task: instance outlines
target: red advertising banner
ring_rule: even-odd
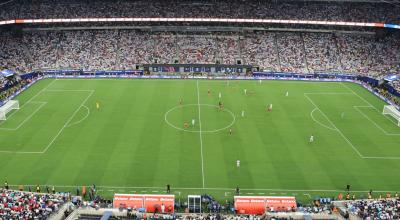
[[[156,212],[173,213],[174,211],[174,202],[175,196],[173,195],[145,195],[145,200],[144,200],[146,212]]]
[[[119,207],[127,208],[129,207],[134,209],[145,208],[146,212],[155,212],[174,213],[174,205],[175,195],[159,195],[137,194],[114,194],[113,207],[116,208],[121,208]]]
[[[281,197],[261,196],[234,196],[235,205],[234,203],[237,214],[261,214],[265,213],[265,212],[268,207],[268,211],[274,210],[275,211],[286,211],[292,208],[297,208],[295,197]]]
[[[266,207],[268,207],[270,211],[273,208],[274,211],[286,211],[297,207],[296,201],[295,197],[266,197]]]
[[[237,214],[263,214],[265,211],[266,206],[265,203],[265,198],[263,197],[255,197],[257,196],[252,197],[240,196],[235,196],[234,199],[234,203],[235,209]]]
[[[128,208],[128,207],[136,209],[143,208],[144,206],[143,201],[144,203],[144,200],[143,195],[125,194],[115,194],[114,197],[113,202],[113,206],[114,208],[118,208],[122,207],[124,208]]]

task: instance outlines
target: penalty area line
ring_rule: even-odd
[[[59,136],[64,130],[71,121],[75,116],[80,109],[93,94],[94,92],[94,90],[90,90],[89,89],[90,93],[79,106],[67,121],[63,126],[52,140],[47,146],[41,153],[45,153],[52,145]]]
[[[359,151],[346,136],[342,133],[340,129],[337,128],[337,127],[329,118],[318,106],[318,105],[314,103],[314,101],[306,94],[308,93],[304,93],[304,95],[316,109],[318,109],[320,112],[327,120],[340,135],[351,147],[357,154],[359,157],[364,159],[364,157]]]

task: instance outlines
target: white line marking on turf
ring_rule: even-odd
[[[43,152],[39,152],[25,151],[0,151],[0,153],[8,153],[23,154],[40,154]]]
[[[399,160],[400,158],[400,157],[375,157],[365,156],[362,158],[367,159],[382,159],[395,160]]]
[[[199,106],[199,104],[184,104],[186,105],[182,105],[176,106],[167,111],[164,116],[165,122],[172,127],[178,130],[184,131],[186,132],[199,133],[200,131],[200,130],[190,130],[184,129],[175,125],[168,121],[168,117],[169,113],[176,109],[188,106]],[[224,107],[223,111],[225,111],[229,113],[232,117],[233,118],[232,122],[228,125],[224,127],[219,129],[209,130],[202,130],[201,129],[201,133],[215,133],[226,129],[230,127],[235,123],[236,119],[236,117],[234,113],[228,109]],[[219,109],[219,106],[215,105],[207,104],[200,104],[200,106],[208,106],[213,107]]]
[[[34,99],[42,93],[56,81],[58,79],[56,79],[54,80],[47,85],[47,86],[42,89],[37,93],[33,96],[27,101],[22,105],[19,107],[22,108],[27,104],[31,102],[32,102],[33,98]],[[9,115],[7,119],[9,119],[18,111],[15,111],[13,112]],[[2,121],[1,123],[0,121],[0,125],[5,122],[6,121]]]
[[[33,103],[40,103],[40,106],[34,111],[26,118],[15,128],[0,128],[0,130],[8,130],[13,131],[17,130],[31,118],[32,118],[34,114],[38,112],[46,103],[47,105],[47,102],[30,102]]]
[[[396,133],[390,133],[388,132],[380,126],[374,121],[359,109],[360,107],[365,108],[374,108],[371,106],[353,106],[357,111],[372,123],[380,130],[386,135],[391,136],[400,136],[400,134]]]
[[[52,140],[46,147],[43,151],[34,152],[24,151],[0,151],[0,153],[8,153],[27,154],[42,154],[46,152],[52,145],[54,142],[67,126],[68,124],[73,118],[77,113],[82,105],[84,105],[88,99],[92,96],[95,91],[96,90],[47,90],[47,89],[55,80],[52,82],[39,92],[33,97],[29,100],[26,102],[29,102],[34,99],[33,98],[38,96],[41,93],[45,91],[60,92],[78,91],[81,92],[90,92],[90,93],[76,110],[63,126]]]
[[[66,127],[70,127],[80,123],[87,118],[90,114],[90,110],[87,106],[83,105],[81,105],[81,107],[86,108],[87,112],[88,113],[84,116],[86,117],[84,117],[78,121],[70,124]]]
[[[314,111],[316,110],[321,111],[317,108],[315,108],[311,111],[310,115],[313,120],[320,125],[328,129],[335,131],[338,131],[334,128],[330,128],[332,127],[327,126],[324,124],[315,119],[313,115]]]
[[[337,131],[345,140],[352,148],[358,155],[359,157],[363,158],[363,156],[358,150],[350,141],[335,125],[327,116],[322,110],[320,110],[319,108],[313,101],[305,92],[304,95],[312,104],[313,104],[315,108],[319,109],[320,112]]]
[[[380,112],[377,108],[365,99],[362,97],[357,93],[349,87],[342,82],[340,84],[347,89],[352,92],[352,94],[356,95],[358,97],[373,108],[379,112]],[[384,117],[388,119],[391,122],[397,126],[397,123],[396,123],[389,118],[387,117],[389,116],[384,115]]]
[[[198,109],[199,127],[199,136],[200,140],[201,154],[201,161],[202,179],[202,183],[203,189],[205,186],[205,182],[204,169],[204,165],[203,148],[202,132],[201,121],[201,114],[200,99],[199,84],[198,80],[196,81],[197,91]]]
[[[91,90],[90,93],[79,106],[67,121],[59,131],[57,134],[48,145],[42,152],[43,153],[44,153],[51,147],[54,142],[67,126],[69,123],[74,117],[77,113],[82,105],[85,104],[88,99],[93,95],[94,91],[95,90]]]
[[[58,89],[47,89],[44,91],[49,92],[91,92],[95,90],[74,90],[76,89],[72,90]]]
[[[347,93],[341,92],[313,92],[309,93],[303,93],[307,95],[313,95],[311,94],[318,95],[320,94],[321,95],[351,95],[352,93],[345,92]]]

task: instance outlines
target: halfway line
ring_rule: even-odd
[[[205,186],[204,169],[203,149],[202,133],[201,122],[201,112],[200,101],[199,84],[197,79],[196,81],[197,91],[198,105],[199,123],[199,133],[200,141],[201,153],[202,175],[202,183],[203,189]]]

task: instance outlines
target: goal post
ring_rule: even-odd
[[[391,105],[385,105],[383,109],[383,110],[382,114],[386,115],[390,115],[397,120],[397,124],[400,128],[400,112],[395,106]]]
[[[13,110],[18,109],[19,109],[19,101],[17,100],[9,100],[9,101],[4,104],[4,105],[0,107],[0,120],[6,120],[6,117],[7,113],[8,113]]]

